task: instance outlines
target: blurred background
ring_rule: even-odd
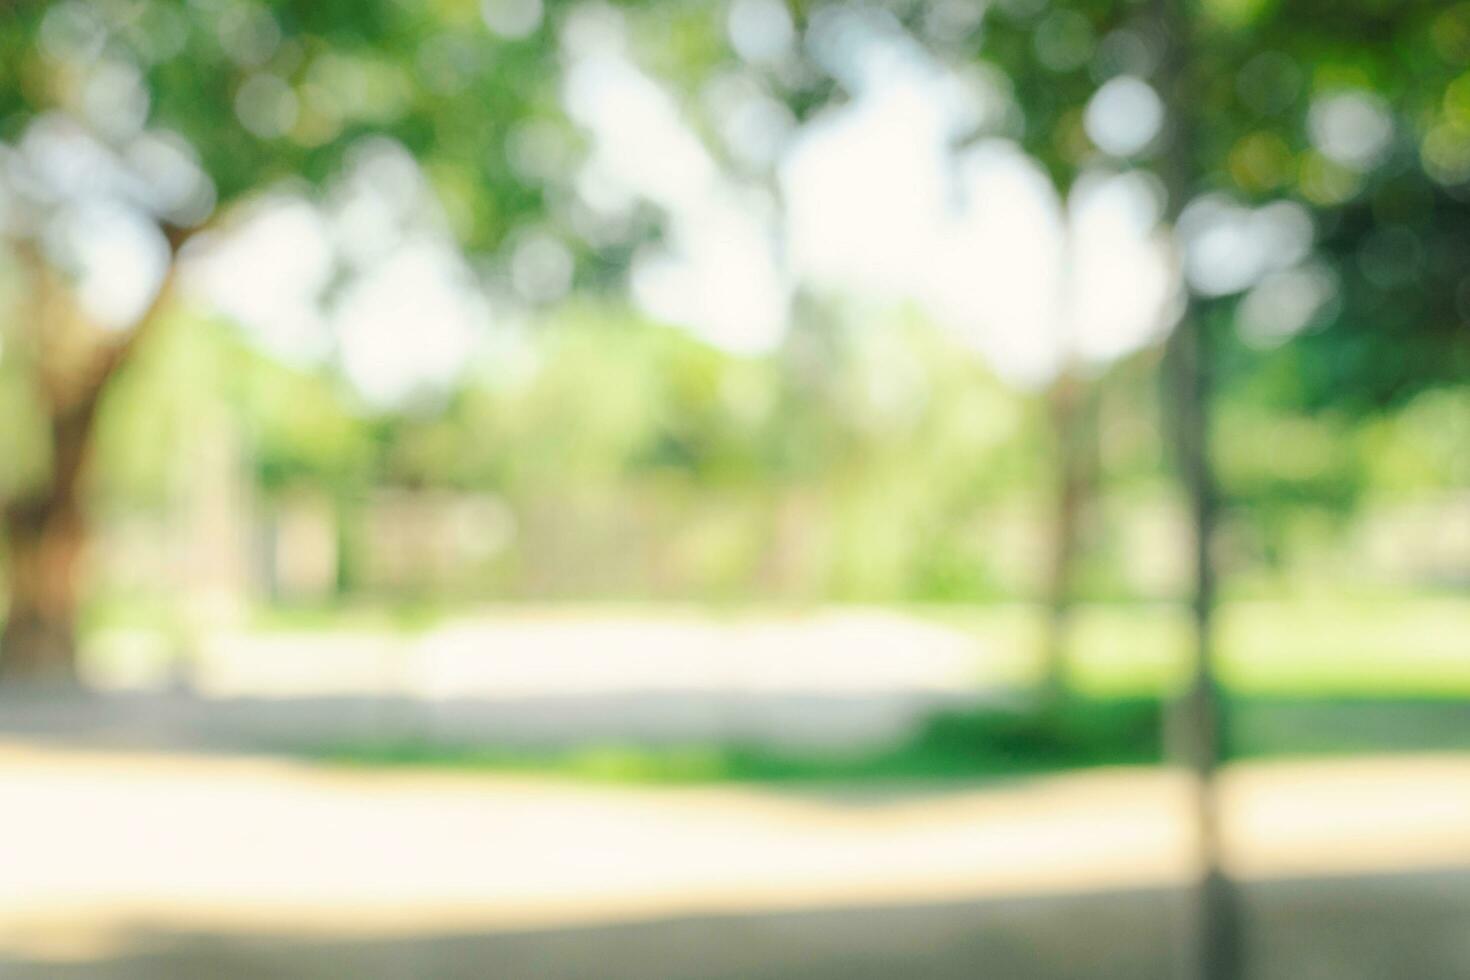
[[[1229,0],[769,0],[626,2],[542,0],[6,0],[0,3],[0,887],[0,976],[1237,977],[1448,977],[1470,970],[1470,298],[1470,4]]]

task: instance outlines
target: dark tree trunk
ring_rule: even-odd
[[[99,389],[85,393],[51,420],[52,469],[48,484],[6,507],[4,517],[8,563],[9,599],[4,631],[0,636],[0,681],[62,687],[77,680],[76,627],[88,527],[82,499],[82,486],[91,446]]]
[[[1056,450],[1054,496],[1050,530],[1052,535],[1046,586],[1047,619],[1043,643],[1042,690],[1047,698],[1055,700],[1063,696],[1067,689],[1068,653],[1082,510],[1087,493],[1090,456],[1090,437],[1085,385],[1074,373],[1062,373],[1048,390],[1048,406]]]
[[[1221,820],[1216,774],[1220,762],[1224,702],[1214,667],[1217,575],[1212,546],[1217,518],[1217,489],[1210,446],[1211,348],[1208,327],[1184,284],[1186,307],[1167,347],[1165,366],[1175,461],[1188,501],[1192,533],[1193,584],[1191,607],[1193,638],[1189,686],[1171,709],[1167,735],[1171,752],[1193,775],[1195,837],[1198,873],[1186,911],[1188,931],[1180,966],[1182,980],[1237,980],[1243,971],[1239,900],[1223,866]],[[1199,83],[1192,18],[1184,0],[1155,0],[1155,10],[1164,46],[1156,83],[1170,110],[1158,169],[1168,197],[1168,217],[1175,222],[1197,188],[1199,143],[1194,94]]]
[[[71,686],[77,679],[75,633],[79,591],[79,579],[86,539],[85,523],[76,500],[48,496],[11,509],[6,515],[7,549],[9,564],[9,601],[4,630],[0,637],[0,681],[47,686]]]
[[[90,357],[78,358],[68,343],[57,344],[55,339],[76,328],[76,314],[57,279],[33,244],[20,246],[18,256],[31,271],[36,313],[29,345],[40,404],[47,415],[51,468],[46,484],[1,508],[8,566],[8,599],[5,626],[0,635],[0,682],[71,686],[77,679],[76,625],[89,532],[84,489],[99,406],[114,379],[158,321],[171,295],[178,267],[177,256],[194,231],[166,225],[160,229],[169,243],[171,259],[156,293],[131,328],[115,339],[99,341]]]
[[[1172,383],[1177,461],[1188,492],[1192,531],[1194,590],[1191,604],[1194,644],[1189,686],[1172,708],[1167,739],[1172,755],[1188,767],[1194,778],[1195,841],[1199,872],[1190,923],[1191,939],[1184,976],[1204,980],[1235,980],[1242,974],[1239,905],[1222,863],[1221,816],[1216,775],[1222,755],[1224,699],[1214,667],[1217,575],[1211,549],[1217,518],[1217,496],[1210,457],[1208,414],[1209,401],[1208,338],[1202,323],[1192,315],[1179,324],[1166,363]]]

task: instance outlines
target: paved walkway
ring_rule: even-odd
[[[960,629],[880,609],[846,608],[787,615],[710,616],[707,611],[521,610],[456,621],[421,635],[345,630],[269,634],[223,633],[210,637],[182,677],[151,634],[110,633],[84,667],[93,686],[127,697],[159,697],[181,682],[200,699],[215,703],[276,702],[288,716],[288,701],[309,705],[302,717],[284,719],[308,738],[314,731],[335,732],[336,740],[403,734],[486,742],[684,741],[737,740],[789,745],[889,743],[937,709],[972,703],[1004,677],[998,650]],[[357,732],[356,716],[379,731]],[[218,727],[216,708],[205,721]]]
[[[1176,774],[1146,770],[1100,771],[934,793],[802,793],[755,788],[624,789],[525,778],[336,771],[264,758],[212,758],[0,744],[0,976],[84,976],[325,975],[346,956],[385,950],[352,976],[788,976],[777,950],[806,950],[813,976],[878,975],[837,969],[855,951],[870,949],[866,963],[908,963],[910,976],[942,976],[984,922],[1002,946],[1091,896],[1133,896],[1130,944],[1148,939],[1149,960],[1117,960],[1118,976],[1148,976],[1161,963],[1160,898],[1187,876],[1186,786]],[[1226,778],[1231,867],[1265,889],[1308,880],[1422,881],[1396,900],[1399,913],[1427,901],[1415,928],[1430,928],[1434,909],[1470,909],[1470,809],[1470,757],[1427,756],[1238,766]],[[1470,975],[1470,947],[1463,928],[1447,928],[1418,943],[1440,960],[1464,954],[1444,976]],[[473,943],[505,937],[494,956],[527,957],[527,973],[449,969],[491,954]],[[597,974],[584,972],[600,934],[624,957]],[[675,933],[707,947],[703,956],[657,954]],[[390,958],[394,956],[451,956],[442,969]],[[1067,976],[1043,965],[995,976]],[[1338,903],[1369,892],[1342,887],[1325,893]],[[891,943],[861,927],[879,915]],[[1024,909],[1053,909],[1027,926]],[[676,933],[639,932],[661,921]],[[767,938],[739,942],[744,928]],[[1353,976],[1307,970],[1295,976]],[[1110,921],[1094,906],[1089,922]],[[932,919],[903,912],[928,908]]]

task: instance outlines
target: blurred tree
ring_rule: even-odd
[[[1050,528],[1051,540],[1045,597],[1048,619],[1044,640],[1042,678],[1044,696],[1056,700],[1066,695],[1070,623],[1076,590],[1076,570],[1084,506],[1095,490],[1096,427],[1089,384],[1074,371],[1062,371],[1045,393],[1055,452]]]
[[[1239,970],[1233,908],[1218,866],[1210,778],[1218,757],[1220,704],[1211,658],[1216,571],[1211,552],[1218,498],[1208,438],[1210,394],[1219,331],[1235,326],[1261,343],[1292,343],[1299,351],[1303,395],[1308,404],[1379,402],[1466,375],[1467,357],[1463,211],[1470,171],[1470,4],[1292,3],[1163,0],[1151,6],[1105,0],[1065,4],[1000,3],[975,36],[978,48],[1010,77],[1022,120],[1019,137],[1064,187],[1088,166],[1152,163],[1162,178],[1190,298],[1169,346],[1177,462],[1191,498],[1195,544],[1195,676],[1183,703],[1180,745],[1201,779],[1201,837],[1205,860],[1197,970],[1202,977],[1233,977]],[[1265,201],[1291,201],[1287,208],[1248,210]],[[1310,248],[1314,224],[1321,232],[1315,261]]]
[[[99,412],[115,379],[173,306],[182,258],[202,231],[229,222],[239,203],[284,181],[320,184],[332,179],[369,136],[397,141],[420,163],[463,247],[490,254],[526,223],[542,222],[549,210],[555,160],[538,170],[526,143],[576,143],[557,110],[552,40],[540,2],[406,4],[389,0],[353,2],[223,0],[197,3],[20,2],[0,7],[0,240],[24,280],[4,331],[5,358],[27,378],[44,466],[4,491],[3,524],[9,567],[9,604],[0,650],[0,675],[66,682],[75,671],[74,635],[81,564],[89,531],[85,488]]]

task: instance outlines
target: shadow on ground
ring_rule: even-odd
[[[791,748],[860,748],[886,744],[912,731],[933,712],[974,707],[980,696],[908,691],[843,694],[672,689],[559,696],[431,699],[391,695],[203,698],[187,692],[134,694],[86,694],[47,698],[8,696],[0,703],[0,735],[71,744],[169,751],[298,751],[352,744],[498,745],[546,750],[606,741],[646,745],[737,742]]]
[[[526,932],[439,935],[375,940],[301,940],[267,936],[230,937],[137,932],[130,951],[109,959],[80,963],[0,961],[0,975],[10,980],[300,977],[305,978],[608,978],[614,980],[752,980],[756,978],[966,980],[993,978],[1000,980],[1147,980],[1171,977],[1177,893],[1151,890],[931,905],[689,917],[659,921]],[[1443,980],[1470,974],[1470,871],[1250,884],[1245,890],[1250,980]]]

